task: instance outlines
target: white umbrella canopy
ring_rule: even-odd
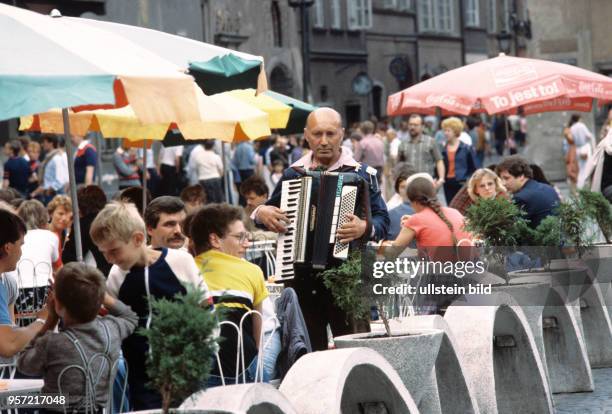
[[[93,105],[100,107],[119,107],[129,103],[140,120],[144,123],[191,121],[199,119],[192,77],[184,73],[186,69],[162,57],[117,34],[83,22],[87,19],[53,17],[6,5],[0,3],[0,55],[11,58],[0,59],[0,120],[43,112],[52,108],[63,108]]]
[[[0,120],[43,112],[53,108],[62,108],[67,153],[70,161],[73,156],[70,141],[70,121],[68,115],[68,108],[87,106],[91,109],[121,107],[130,104],[136,116],[144,124],[200,120],[194,79],[184,73],[184,68],[171,62],[127,39],[115,33],[83,23],[84,19],[58,17],[60,13],[52,13],[55,17],[48,16],[0,3],[0,55],[11,58],[0,59]],[[69,162],[70,192],[73,200],[74,232],[77,260],[83,259],[73,162]]]

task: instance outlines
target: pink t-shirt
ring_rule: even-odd
[[[405,227],[412,229],[416,234],[416,238],[417,247],[453,246],[450,229],[434,211],[428,207],[423,210],[411,216],[405,223]],[[447,207],[442,207],[443,213],[453,226],[454,233],[458,241],[472,238],[471,234],[464,230],[464,218],[458,210]]]

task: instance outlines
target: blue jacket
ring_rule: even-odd
[[[367,172],[368,167],[365,163],[360,163],[360,168],[356,173],[369,184],[369,189],[370,205],[372,220],[372,226],[374,230],[374,235],[369,239],[376,240],[383,240],[387,238],[388,230],[390,221],[388,212],[377,181],[375,173],[372,175]],[[282,181],[301,177],[301,174],[293,168],[287,168],[284,173],[266,204],[280,207],[282,185]],[[355,172],[353,167],[350,172]]]
[[[467,181],[479,166],[473,146],[469,146],[462,142],[460,142],[455,155],[455,179],[458,181]],[[448,174],[449,165],[447,148],[445,146],[442,153],[446,174]]]
[[[527,213],[526,219],[530,222],[530,226],[533,228],[537,227],[542,220],[549,215],[553,215],[555,209],[559,203],[559,198],[557,193],[554,188],[546,184],[530,179],[529,179],[518,192],[513,195],[513,202]]]
[[[413,215],[415,212],[408,201],[401,204],[390,210],[389,209],[390,227],[388,237],[389,240],[395,240],[399,234],[401,230],[401,217],[404,215]]]

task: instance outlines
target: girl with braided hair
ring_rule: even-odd
[[[442,207],[437,198],[432,178],[427,174],[415,174],[408,179],[407,196],[416,214],[402,217],[402,228],[397,238],[390,244],[395,247],[406,247],[415,239],[419,249],[432,247],[457,246],[461,240],[466,239],[471,240],[472,236],[463,229],[464,223],[464,218],[459,211],[448,207]]]

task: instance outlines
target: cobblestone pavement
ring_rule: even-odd
[[[555,394],[553,397],[555,408],[555,413],[560,414],[612,414],[612,368],[605,368],[603,369],[596,369],[592,370],[595,387],[594,392],[590,393]]]

